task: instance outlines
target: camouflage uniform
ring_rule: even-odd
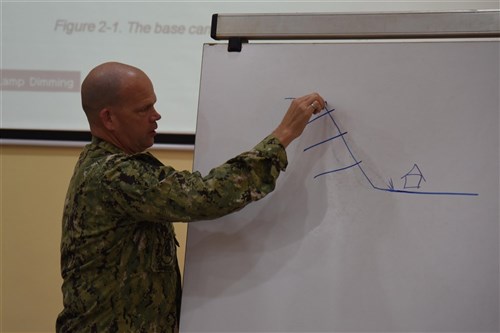
[[[273,190],[280,171],[285,169],[287,163],[285,149],[274,136],[268,136],[251,151],[242,154],[214,169],[204,178],[197,172],[178,171],[164,165],[149,153],[128,155],[109,143],[94,137],[81,154],[68,189],[64,210],[61,249],[61,270],[64,281],[62,286],[64,310],[59,314],[56,325],[57,332],[174,332],[178,324],[181,292],[180,275],[176,255],[176,242],[172,222],[211,219],[236,211],[251,202],[260,199]]]

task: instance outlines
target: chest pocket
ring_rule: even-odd
[[[176,249],[178,243],[175,237],[173,226],[169,224],[165,225],[161,224],[152,224],[151,226],[150,233],[154,233],[149,235],[151,241],[150,245],[151,257],[151,270],[155,272],[160,272],[175,271],[177,266]]]

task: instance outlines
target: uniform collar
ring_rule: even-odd
[[[100,149],[107,151],[114,154],[125,154],[125,152],[119,148],[112,144],[96,136],[92,136],[91,145],[99,148]]]

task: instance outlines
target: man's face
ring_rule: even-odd
[[[157,122],[161,117],[159,113],[155,110],[156,96],[151,82],[147,76],[143,75],[136,75],[125,82],[121,94],[121,99],[117,106],[112,107],[115,126],[114,135],[121,145],[124,150],[129,153],[138,153],[143,151],[153,145],[157,127]]]

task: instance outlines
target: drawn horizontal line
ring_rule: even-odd
[[[326,109],[326,112],[325,112],[310,120],[309,120],[307,124],[309,124],[325,116],[330,114],[331,112],[335,111],[335,109],[331,109],[331,110]]]
[[[333,140],[342,136],[346,134],[347,134],[347,132],[343,132],[343,133],[337,135],[329,138],[320,142],[305,148],[304,151],[304,152],[319,145],[323,144],[329,141]]]
[[[341,168],[329,171],[324,172],[316,175],[314,178],[328,174],[333,173],[340,171],[342,171],[353,167],[358,165],[363,161],[359,161],[351,165]]]
[[[414,191],[401,190],[391,189],[386,189],[378,188],[376,187],[375,189],[384,191],[389,192],[401,193],[412,194],[434,195],[446,195],[467,196],[477,196],[480,194],[476,193],[455,192],[434,192]]]

